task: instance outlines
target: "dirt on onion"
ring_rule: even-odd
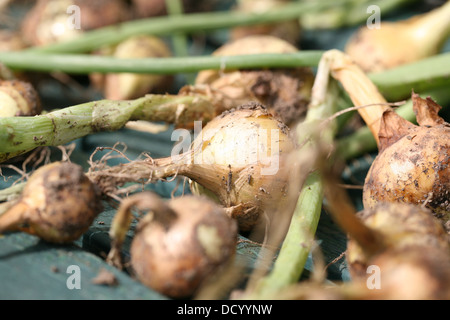
[[[53,162],[38,169],[31,175],[19,199],[11,208],[0,216],[0,233],[9,232],[25,232],[36,236],[48,242],[57,243],[70,243],[76,240],[87,231],[95,218],[103,209],[101,202],[101,195],[98,189],[85,175],[81,166],[67,162]]]
[[[33,116],[42,113],[42,106],[40,97],[32,84],[28,82],[19,80],[0,80],[0,117],[27,116]]]
[[[450,215],[450,125],[443,120],[438,114],[441,107],[430,98],[422,99],[418,94],[412,93],[413,107],[416,114],[418,125],[413,124],[397,115],[394,111],[388,110],[383,114],[379,136],[380,144],[379,153],[372,164],[365,180],[363,192],[363,203],[365,208],[370,208],[379,202],[395,202],[410,203],[427,207],[448,227]]]
[[[206,197],[188,195],[165,201],[155,194],[150,192],[140,192],[123,200],[115,217],[111,229],[112,248],[108,256],[108,262],[119,268],[123,267],[120,250],[131,219],[131,212],[133,208],[146,213],[140,220],[133,237],[130,250],[132,271],[143,284],[163,294],[173,298],[191,298],[205,281],[219,271],[220,267],[232,260],[235,254],[237,239],[237,230],[236,221],[226,215],[224,209]]]

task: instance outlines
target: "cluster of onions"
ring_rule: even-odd
[[[37,92],[31,83],[18,80],[0,80],[0,117],[27,116],[33,116],[41,113],[42,109],[40,98]]]
[[[414,125],[396,114],[362,70],[349,56],[335,49],[323,54],[330,62],[331,75],[341,83],[372,132],[380,150],[367,175],[363,191],[364,210],[357,215],[346,193],[336,186],[334,178],[325,177],[326,190],[325,196],[334,218],[348,235],[347,260],[354,282],[333,293],[347,295],[360,299],[449,299],[450,271],[449,239],[442,222],[438,218],[448,219],[449,161],[449,126],[438,114],[440,107],[431,98],[423,99],[416,94],[412,95],[414,109],[419,125]],[[367,284],[369,266],[377,266],[381,273],[381,290],[368,290]]]
[[[73,39],[77,37],[84,31],[91,30],[128,20],[130,17],[129,9],[126,3],[121,0],[104,0],[98,1],[76,0],[38,0],[29,11],[23,20],[21,32],[26,43],[32,46],[39,46]],[[79,8],[78,17],[74,16],[78,11],[70,11],[71,6],[76,6]],[[73,16],[73,21],[69,20]],[[79,21],[80,25],[76,25]]]
[[[155,194],[150,192],[142,192],[130,196],[123,200],[114,218],[110,233],[112,241],[112,247],[108,256],[107,261],[117,267],[122,268],[121,248],[132,217],[131,209],[135,208],[142,212],[148,212],[140,219],[133,237],[130,250],[132,271],[143,284],[167,296],[174,298],[187,298],[193,296],[203,283],[219,271],[220,267],[231,261],[235,254],[237,239],[237,229],[236,222],[227,216],[223,208],[206,197],[188,195],[165,201]]]
[[[226,111],[206,124],[187,151],[166,158],[156,159],[135,160],[127,163],[109,167],[102,163],[94,163],[87,174],[94,183],[98,185],[105,194],[113,194],[121,190],[117,188],[129,182],[137,182],[146,183],[178,175],[187,177],[214,195],[219,203],[225,207],[228,214],[237,220],[241,231],[249,231],[262,220],[262,216],[281,206],[287,198],[289,168],[286,164],[286,157],[294,147],[289,128],[267,111],[263,106],[256,103],[249,103],[232,110]]]
[[[81,166],[66,162],[53,162],[36,170],[27,181],[19,199],[5,212],[0,217],[0,233],[21,231],[34,235],[48,242],[63,244],[73,242],[86,232],[95,218],[102,211],[101,194],[96,186],[86,176]]]
[[[168,89],[172,83],[173,77],[166,75],[136,74],[132,73],[118,73],[102,74],[94,73],[89,76],[94,85],[103,92],[104,98],[112,100],[122,100],[135,99],[148,93],[163,92]],[[110,55],[119,58],[127,58],[164,57],[169,57],[172,55],[170,49],[164,41],[158,37],[143,35],[130,37],[113,47],[104,48],[99,50],[96,54],[105,55]]]
[[[233,108],[249,101],[257,101],[265,106],[273,115],[278,117],[288,126],[301,120],[305,113],[310,99],[312,86],[314,78],[311,68],[301,68],[256,70],[232,70],[223,72],[216,70],[204,70],[198,73],[195,83],[196,87],[207,85],[216,94],[221,96],[222,108],[219,112]],[[298,51],[296,47],[285,40],[269,35],[250,35],[225,44],[212,53],[213,56],[224,56],[276,53],[294,53]]]
[[[258,25],[234,27],[230,31],[230,38],[233,40],[246,37],[250,35],[271,35],[284,40],[294,45],[297,45],[300,39],[301,33],[301,27],[298,19],[286,21],[277,23]],[[238,0],[234,10],[240,12],[260,14],[277,8],[291,1],[289,0]]]
[[[392,68],[404,64],[410,63],[436,54],[440,52],[442,47],[449,35],[450,29],[450,3],[446,2],[442,6],[424,14],[415,16],[405,20],[390,22],[381,22],[378,27],[370,28],[366,26],[360,28],[349,40],[346,46],[345,50],[365,72],[377,72]]]

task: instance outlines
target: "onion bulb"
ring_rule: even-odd
[[[42,110],[40,98],[37,92],[31,83],[18,80],[5,80],[0,82],[0,117],[27,116],[33,116],[41,113]]]
[[[11,208],[0,216],[0,233],[20,231],[34,235],[48,242],[57,243],[69,243],[79,238],[90,226],[94,219],[102,210],[100,194],[97,188],[88,179],[79,165],[65,162],[55,162],[39,168],[33,173],[27,182],[19,199]]]
[[[129,19],[130,15],[128,7],[124,1],[120,0],[102,0],[98,1],[80,0],[38,0],[24,18],[22,25],[22,34],[24,39],[29,45],[36,46],[71,40],[81,35],[83,31],[91,30],[115,24]],[[73,9],[78,7],[78,10]]]
[[[112,240],[112,249],[109,254],[108,261],[116,266],[121,267],[119,252],[128,227],[133,207],[141,211],[149,211],[139,221],[132,241],[130,250],[132,270],[143,284],[163,294],[173,298],[186,298],[192,296],[205,280],[231,259],[235,253],[237,238],[237,231],[236,222],[228,217],[222,208],[207,198],[189,195],[172,199],[168,201],[161,200],[157,195],[150,192],[142,192],[133,195],[123,200],[114,219],[110,233]]]
[[[414,110],[419,125],[415,125],[397,115],[394,111],[388,110],[383,113],[379,135],[380,145],[379,153],[372,164],[366,177],[363,190],[363,203],[365,208],[372,208],[379,202],[402,202],[425,206],[433,211],[436,216],[442,219],[444,224],[448,224],[450,213],[450,125],[443,120],[438,114],[441,107],[430,98],[423,99],[414,92],[412,96]]]
[[[287,199],[288,176],[289,170],[285,158],[294,147],[289,128],[267,111],[263,106],[256,103],[248,103],[230,111],[226,111],[207,123],[188,150],[166,158],[156,159],[138,160],[112,167],[92,167],[88,175],[101,189],[106,194],[115,193],[117,187],[128,182],[147,182],[163,179],[177,175],[186,177],[199,184],[216,196],[220,204],[227,208],[229,215],[237,219],[240,231],[249,231],[257,224],[262,215],[282,206]]]
[[[101,89],[106,99],[115,100],[124,100],[135,99],[149,93],[153,93],[163,91],[169,87],[173,79],[171,76],[146,74],[122,73],[116,73],[102,74],[94,73],[89,76],[96,87]],[[106,48],[99,51],[100,56],[105,52],[117,58],[124,59],[135,59],[149,57],[171,57],[171,51],[163,40],[153,36],[141,35],[128,38],[117,45],[113,48]]]
[[[449,34],[450,30],[450,4],[448,1],[442,6],[422,15],[418,15],[408,19],[394,22],[381,22],[378,28],[369,28],[366,26],[361,27],[349,40],[345,49],[346,53],[366,72],[376,72],[388,69],[404,64],[410,63],[439,53]]]
[[[287,126],[297,122],[305,115],[310,98],[314,77],[311,68],[292,68],[290,69],[246,70],[233,70],[222,72],[215,70],[204,70],[199,72],[195,82],[196,86],[205,85],[209,86],[215,94],[222,96],[223,108],[219,112],[236,107],[249,101],[257,101],[265,106],[275,116],[279,117]],[[226,56],[273,53],[294,53],[298,51],[296,47],[286,41],[276,37],[267,35],[254,35],[238,39],[225,44],[212,53],[213,56]]]

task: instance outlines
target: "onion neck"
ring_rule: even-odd
[[[161,224],[166,229],[168,229],[178,216],[160,197],[151,192],[142,192],[131,196],[123,200],[112,222],[110,230],[111,248],[107,258],[107,262],[119,268],[122,268],[121,248],[123,244],[133,216],[131,210],[134,208],[143,211],[151,212],[153,214],[146,214],[141,221],[139,225],[139,230],[143,230],[141,229],[150,222],[155,221]]]
[[[330,50],[324,54],[330,61],[332,76],[341,83],[347,93],[355,106],[368,106],[357,109],[360,115],[370,130],[379,147],[379,140],[378,136],[380,128],[381,119],[384,111],[390,108],[386,105],[387,101],[381,94],[378,89],[360,67],[355,64],[349,56],[338,50]]]

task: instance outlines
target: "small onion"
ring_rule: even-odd
[[[25,187],[18,201],[7,211],[0,216],[0,233],[7,232],[22,231],[37,236],[46,241],[54,243],[70,243],[77,239],[88,229],[95,218],[102,210],[100,194],[96,186],[90,182],[79,165],[63,162],[55,162],[44,166],[35,171],[27,182]]]
[[[107,260],[117,266],[118,253],[128,226],[125,222],[129,221],[130,211],[134,206],[141,211],[149,211],[139,222],[131,244],[130,254],[132,268],[140,281],[149,287],[163,294],[173,298],[184,298],[191,297],[208,278],[216,273],[221,266],[234,257],[237,238],[237,229],[236,222],[228,217],[222,208],[207,198],[189,195],[172,199],[166,202],[160,199],[157,195],[150,192],[142,192],[124,199],[115,217],[111,231],[113,245]]]
[[[42,109],[40,98],[32,84],[18,80],[5,80],[0,82],[0,117],[27,116],[33,116],[41,113]]]
[[[102,74],[94,73],[89,76],[96,87],[101,89],[106,99],[115,100],[124,100],[135,99],[148,93],[163,92],[169,88],[172,82],[173,77],[165,75],[139,74],[127,73],[116,73]],[[171,51],[167,45],[163,40],[152,36],[142,35],[132,37],[125,40],[120,43],[113,48],[106,48],[99,51],[100,56],[105,52],[109,55],[122,59],[135,59],[149,57],[171,57]]]
[[[23,20],[21,32],[26,43],[33,46],[47,45],[52,43],[66,41],[79,37],[83,31],[91,30],[125,21],[130,18],[130,13],[127,4],[121,0],[100,0],[96,1],[80,0],[38,0],[27,14]],[[79,11],[70,12],[71,6],[77,6]]]
[[[419,126],[414,125],[400,117],[392,110],[385,111],[382,118],[379,136],[380,144],[380,151],[370,168],[365,181],[363,192],[363,203],[365,208],[371,208],[379,202],[402,202],[423,205],[432,210],[435,215],[442,219],[444,224],[448,224],[450,213],[450,125],[437,115],[441,107],[430,98],[422,99],[416,94],[412,94],[413,106]]]
[[[448,2],[440,7],[421,15],[414,16],[409,19],[391,22],[385,21],[380,23],[379,27],[369,28],[366,26],[361,27],[349,40],[346,46],[345,50],[365,72],[378,72],[398,66],[420,60],[439,53],[447,38],[450,30],[450,3]]]

